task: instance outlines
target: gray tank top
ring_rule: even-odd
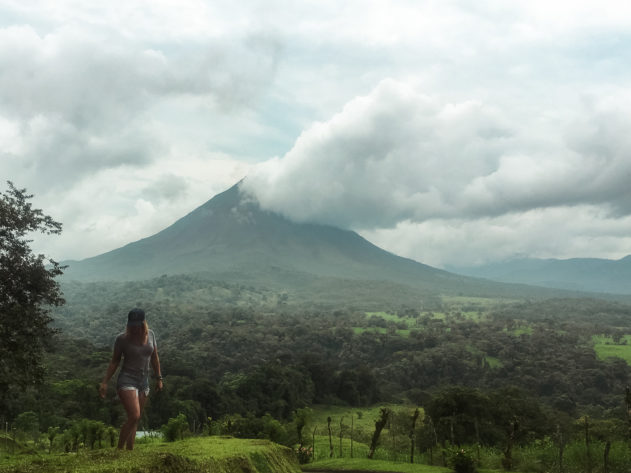
[[[122,354],[123,360],[123,364],[121,368],[121,374],[126,373],[135,377],[147,377],[149,373],[150,363],[151,357],[154,351],[157,346],[153,330],[149,330],[147,343],[143,345],[137,345],[128,340],[124,333],[119,334],[115,340],[114,351]]]

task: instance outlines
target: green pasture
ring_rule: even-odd
[[[141,443],[132,451],[123,451],[111,448],[95,450],[78,450],[80,452],[44,454],[21,454],[0,456],[0,473],[18,472],[39,473],[60,473],[64,472],[91,473],[137,473],[144,472],[179,473],[201,473],[209,470],[218,473],[233,473],[245,471],[253,473],[299,473],[300,469],[292,451],[266,440],[248,440],[225,437],[195,437],[173,443],[159,442]]]
[[[490,368],[499,368],[503,366],[503,363],[498,358],[486,355],[485,359]]]
[[[631,365],[631,335],[626,335],[620,339],[620,341],[616,344],[612,338],[604,335],[592,335],[592,341],[597,357],[602,360],[606,360],[608,358],[615,357],[623,359],[628,365]]]
[[[506,328],[505,327],[503,331],[512,335],[518,337],[521,335],[532,335],[534,331],[534,327],[527,325],[520,325],[508,330],[510,329]]]
[[[337,459],[341,457],[346,459],[355,458],[365,459],[368,454],[370,442],[375,426],[375,422],[379,417],[381,408],[386,407],[395,412],[403,412],[411,416],[415,408],[411,406],[404,406],[397,404],[385,404],[368,408],[351,408],[339,406],[318,405],[313,407],[313,417],[303,432],[304,445],[313,446],[316,460],[329,460],[331,455],[327,422],[327,417],[331,416],[331,437],[333,448],[333,458]],[[373,458],[385,461],[391,461],[404,462],[408,460],[409,453],[409,443],[408,439],[402,440],[400,436],[395,439],[391,436],[387,425],[382,431],[378,447]],[[342,421],[342,439],[340,444],[340,421]],[[353,431],[353,440],[351,443],[351,418]]]
[[[303,466],[303,471],[320,471],[324,470],[339,471],[346,471],[350,470],[355,471],[392,472],[411,473],[446,473],[454,470],[444,467],[405,463],[380,460],[372,460],[365,458],[341,458],[343,459],[336,458],[332,459],[319,460],[313,463]]]
[[[409,327],[416,327],[416,319],[412,317],[407,317],[399,316],[398,314],[394,314],[385,312],[366,312],[366,318],[374,317],[378,317],[388,322],[403,323]]]
[[[353,408],[345,406],[323,405],[316,405],[312,406],[313,415],[309,424],[312,427],[317,426],[322,429],[326,429],[327,425],[327,417],[331,417],[332,421],[331,425],[334,432],[339,432],[339,426],[340,420],[343,416],[343,425],[350,427],[352,416],[355,429],[361,429],[370,431],[374,430],[375,421],[379,418],[381,408],[385,407],[395,411],[404,410],[409,411],[411,415],[416,407],[410,406],[404,406],[400,404],[381,404],[376,406],[359,408]],[[319,430],[320,433],[325,430]],[[387,427],[384,431],[386,433]]]
[[[482,355],[490,368],[498,368],[503,366],[503,363],[498,358],[487,355],[483,352],[475,347],[471,345],[467,345],[466,350],[474,355]]]

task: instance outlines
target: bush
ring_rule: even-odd
[[[312,460],[313,456],[313,447],[309,447],[299,446],[296,452],[300,464],[304,464],[308,463]]]
[[[463,449],[455,449],[449,452],[449,465],[453,468],[455,473],[475,473],[476,471],[475,461],[472,455],[467,451]]]
[[[184,414],[180,414],[175,418],[170,418],[167,424],[161,427],[161,431],[163,435],[165,440],[171,442],[175,441],[179,439],[183,439],[185,433],[189,431],[188,421]]]

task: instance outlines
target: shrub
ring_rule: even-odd
[[[312,460],[313,456],[313,449],[312,447],[308,447],[300,446],[296,451],[297,456],[300,464],[304,464],[308,463]]]
[[[476,473],[475,458],[467,451],[463,449],[455,449],[449,452],[449,464],[453,469],[455,473]]]
[[[180,414],[175,418],[170,418],[167,424],[161,427],[161,431],[166,441],[172,442],[183,438],[184,435],[189,429],[188,423],[185,414]]]

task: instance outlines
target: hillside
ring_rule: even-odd
[[[330,226],[293,222],[278,214],[261,210],[257,203],[241,193],[238,184],[207,202],[159,233],[98,256],[79,261],[67,261],[66,281],[74,280],[83,282],[144,280],[166,275],[203,274],[205,279],[239,282],[251,285],[294,289],[300,292],[313,293],[313,287],[335,292],[337,287],[354,287],[354,291],[362,291],[356,282],[367,281],[386,282],[385,286],[375,290],[391,292],[396,286],[395,292],[408,293],[412,290],[427,293],[486,295],[513,297],[546,297],[571,295],[560,291],[547,291],[531,287],[498,283],[454,274],[390,253],[374,245],[354,232]]]
[[[194,438],[183,441],[171,443],[152,443],[138,445],[134,451],[119,451],[114,449],[96,450],[82,450],[78,453],[38,455],[17,455],[6,458],[0,465],[0,473],[23,471],[49,473],[73,471],[96,473],[116,471],[122,473],[152,472],[171,473],[200,473],[210,471],[221,473],[297,473],[301,472],[292,450],[265,440],[252,440],[212,437]]]
[[[224,276],[230,279],[240,274],[266,273],[278,269],[313,275],[357,279],[383,279],[407,281],[411,278],[421,278],[426,280],[460,278],[443,271],[389,253],[375,246],[354,232],[342,230],[331,226],[294,223],[277,214],[260,210],[257,203],[241,194],[236,185],[207,202],[159,233],[104,254],[78,262],[69,262],[68,278],[89,281],[109,279],[120,280],[145,279],[162,275],[202,272]]]
[[[519,283],[545,287],[581,291],[622,294],[631,294],[631,255],[618,260],[601,259],[595,258],[551,259],[518,259],[486,265],[471,267],[450,266],[448,269],[457,273],[474,277],[480,277],[502,282]]]

